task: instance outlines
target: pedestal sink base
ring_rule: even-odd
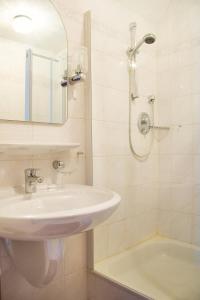
[[[59,239],[54,240],[38,241],[39,242],[31,241],[18,241],[6,239],[5,238],[4,243],[7,251],[13,263],[20,274],[32,285],[36,287],[42,287],[48,284],[55,276],[57,272],[58,268],[63,256],[63,240]]]

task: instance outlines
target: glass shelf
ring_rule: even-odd
[[[72,143],[68,142],[70,143],[58,144],[42,144],[32,143],[26,144],[26,143],[0,144],[0,154],[13,155],[33,155],[48,154],[60,152],[63,152],[73,148],[76,148],[80,146],[80,143]]]

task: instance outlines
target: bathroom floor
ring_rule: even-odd
[[[142,293],[153,299],[160,300],[200,300],[200,249],[197,248],[184,243],[176,242],[172,240],[159,238],[161,239],[153,239],[143,243],[123,253],[111,258],[105,260],[99,263],[95,267],[96,271],[109,277],[134,290],[140,291]]]

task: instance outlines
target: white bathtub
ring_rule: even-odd
[[[200,248],[184,243],[162,238],[154,238],[118,255],[109,258],[95,265],[95,271],[107,277],[124,285],[130,289],[135,290],[147,296],[147,298],[159,300],[200,300]]]

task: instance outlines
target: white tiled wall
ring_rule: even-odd
[[[154,233],[158,233],[165,236],[199,245],[199,138],[199,120],[200,97],[199,80],[200,76],[199,43],[199,24],[197,12],[200,8],[198,1],[178,1],[162,1],[166,8],[162,10],[163,16],[158,18],[152,13],[145,20],[141,17],[147,14],[148,9],[135,3],[135,10],[131,12],[131,17],[125,10],[120,16],[120,29],[113,19],[108,25],[93,21],[93,90],[93,141],[94,183],[100,185],[106,185],[122,194],[122,203],[120,208],[110,220],[95,230],[94,239],[95,257],[96,261],[119,252]],[[156,123],[165,126],[170,126],[170,131],[156,131],[156,141],[151,156],[145,163],[137,162],[130,154],[128,146],[128,83],[125,50],[129,44],[128,33],[128,23],[134,20],[138,21],[138,36],[148,32],[153,32],[157,34],[156,47],[156,53],[150,48],[144,47],[139,56],[142,61],[138,61],[139,89],[142,100],[134,112],[135,117],[140,110],[148,109],[142,103],[148,94],[156,94]],[[143,144],[134,132],[135,144],[139,151],[145,150],[144,145],[148,145],[147,141]],[[127,0],[126,5],[132,6]],[[112,11],[116,15],[120,12]]]
[[[147,32],[155,32],[154,24],[145,20],[137,9],[129,12],[125,6],[120,10],[122,3],[109,11],[110,18],[106,15],[103,19],[98,15],[94,14],[92,25],[92,119],[93,155],[93,184],[101,186],[105,186],[114,190],[120,194],[122,198],[120,207],[108,221],[94,230],[94,260],[98,261],[119,252],[155,234],[157,227],[157,186],[158,154],[157,143],[155,142],[152,153],[145,163],[137,161],[132,155],[129,148],[128,139],[129,81],[126,51],[130,45],[129,34],[129,22],[138,21],[137,38],[141,38]],[[133,135],[134,145],[140,153],[148,151],[149,142],[148,138],[139,140],[140,136],[136,135],[138,130],[136,126],[138,114],[144,111],[151,112],[147,99],[147,95],[156,94],[156,48],[144,45],[139,56],[137,69],[140,98],[133,106],[133,127],[135,131]]]
[[[159,159],[159,180],[160,184],[159,193],[159,230],[160,234],[183,241],[200,245],[199,240],[199,184],[199,127],[200,119],[199,114],[200,92],[199,84],[200,74],[200,61],[199,56],[200,44],[199,19],[197,13],[200,9],[200,5],[198,1],[178,1],[174,0],[169,7],[163,20],[160,27],[160,32],[158,36],[158,78],[157,83],[159,107],[159,121],[164,125],[170,125],[170,131],[165,133],[160,140],[159,147],[160,152]]]

